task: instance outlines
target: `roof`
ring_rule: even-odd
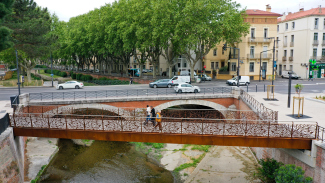
[[[278,17],[283,15],[280,14],[271,12],[255,9],[247,9],[246,12],[247,15],[256,15],[271,16],[276,16]]]
[[[301,11],[294,13],[289,14],[285,16],[285,19],[281,20],[281,18],[278,19],[278,22],[283,22],[295,19],[297,19],[313,15],[324,15],[325,17],[325,8],[314,8],[309,10],[303,11]],[[321,12],[318,10],[321,9]]]

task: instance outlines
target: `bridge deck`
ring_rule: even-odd
[[[14,129],[15,136],[27,136],[75,139],[86,139],[116,141],[151,142],[162,143],[197,144],[233,146],[268,147],[278,148],[307,149],[311,149],[311,141],[317,137],[317,123],[280,123],[260,121],[240,120],[224,120],[202,119],[195,119],[163,118],[162,125],[162,130],[154,129],[150,121],[148,125],[143,125],[144,119],[140,117],[129,116],[121,117],[105,117],[88,119],[86,115],[72,118],[64,117],[51,117],[48,115],[31,115],[26,114],[12,116],[11,125]]]

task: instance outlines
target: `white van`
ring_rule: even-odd
[[[284,70],[286,71],[282,71],[282,73],[281,77],[284,78],[289,78],[289,73],[291,73],[291,78],[295,79],[299,79],[301,77],[299,76],[295,73],[296,72],[290,71]]]
[[[190,76],[174,76],[169,82],[168,84],[171,84],[173,86],[180,83],[187,83],[191,84],[190,80]]]
[[[250,80],[249,76],[240,76],[239,85],[248,85],[250,84]],[[230,85],[236,86],[237,84],[237,76],[229,80],[228,79],[226,83]]]
[[[180,74],[180,76],[190,76],[191,73],[188,71],[181,71]],[[198,77],[195,71],[194,73],[194,78],[197,78]]]

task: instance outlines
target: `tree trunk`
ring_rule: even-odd
[[[174,66],[169,66],[169,68],[168,77],[171,78],[172,74],[172,67]]]
[[[31,80],[31,69],[26,69],[27,71],[27,81],[30,82]]]

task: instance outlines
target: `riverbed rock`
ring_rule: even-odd
[[[72,139],[73,142],[78,145],[87,146],[91,146],[94,141],[95,140],[91,140],[77,139]]]

